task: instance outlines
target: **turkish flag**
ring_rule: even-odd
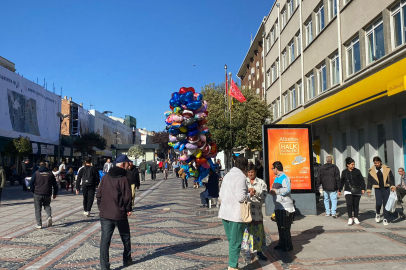
[[[230,96],[234,97],[235,98],[239,101],[242,102],[246,101],[246,99],[241,92],[235,83],[231,77],[231,79],[230,91]]]

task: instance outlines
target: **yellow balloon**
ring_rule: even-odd
[[[186,127],[181,127],[180,126],[179,131],[183,133],[187,132],[187,131]]]
[[[196,158],[200,158],[202,154],[202,151],[201,150],[197,150],[195,154]]]

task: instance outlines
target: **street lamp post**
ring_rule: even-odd
[[[116,144],[115,159],[117,159],[118,144],[118,135],[121,134],[117,131],[115,131],[114,134],[115,134]]]
[[[60,113],[62,112],[57,112],[56,116],[60,118],[60,130],[59,135],[58,152],[58,159],[57,163],[59,166],[60,158],[61,142],[61,126],[63,119],[64,119],[70,116],[71,115],[65,114]]]

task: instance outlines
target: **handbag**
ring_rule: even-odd
[[[346,175],[347,181],[350,188],[351,194],[356,195],[362,195],[362,190],[360,186],[351,186],[351,185],[348,179],[348,172],[347,170]],[[351,181],[352,179],[352,173],[351,175]]]
[[[396,192],[392,191],[391,191],[385,207],[386,210],[392,213],[394,213],[396,210],[397,196]]]
[[[240,203],[241,217],[243,223],[248,223],[252,222],[251,207],[251,202],[250,202],[246,199],[244,202]]]

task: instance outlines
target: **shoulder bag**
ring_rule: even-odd
[[[347,181],[350,188],[351,194],[354,195],[362,195],[362,190],[360,186],[356,186],[352,185],[351,184],[348,178],[348,172],[347,170],[346,175]],[[350,171],[351,179],[352,181],[352,175]]]
[[[251,207],[251,202],[249,202],[246,198],[245,201],[241,203],[240,202],[241,218],[243,222],[244,223],[248,223],[252,222]]]

